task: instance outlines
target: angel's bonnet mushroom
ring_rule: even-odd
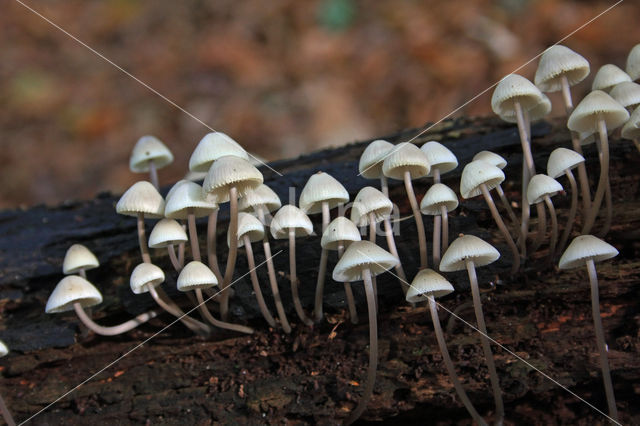
[[[567,114],[570,114],[573,106],[570,87],[577,84],[583,80],[589,75],[590,69],[589,63],[585,58],[569,48],[562,45],[555,45],[546,49],[540,59],[534,80],[536,86],[543,92],[553,92],[562,91],[563,98]]]
[[[479,160],[485,161],[502,170],[507,166],[507,161],[501,156],[493,152],[484,150],[477,153],[472,159],[472,161]],[[498,195],[504,208],[507,212],[514,226],[518,227],[520,223],[515,214],[505,194],[501,184],[494,187]]]
[[[630,76],[631,80],[635,81],[640,79],[640,44],[636,44],[630,51],[626,63],[626,73]]]
[[[380,179],[382,193],[388,197],[388,186],[387,179],[382,170],[382,165],[385,158],[394,148],[393,144],[384,140],[375,140],[369,144],[362,153],[359,160],[359,173],[363,178],[370,179]]]
[[[187,235],[182,226],[176,221],[176,220],[164,218],[156,223],[149,236],[149,247],[156,249],[167,248],[171,262],[175,270],[179,273],[183,265],[181,265],[177,257],[173,248],[175,245],[184,244],[188,239]]]
[[[613,64],[605,64],[599,68],[592,83],[592,91],[600,90],[601,91],[608,92],[615,86],[624,81],[631,81],[630,76],[617,66]]]
[[[7,406],[4,401],[4,400],[0,395],[0,411],[4,419],[8,426],[15,426],[15,422]],[[9,350],[5,343],[2,341],[0,341],[0,357],[4,357],[8,354]]]
[[[640,84],[634,82],[626,81],[620,83],[613,87],[609,94],[614,99],[631,113],[634,109],[640,105]]]
[[[435,141],[430,141],[422,145],[420,149],[426,154],[430,166],[430,171],[427,177],[433,177],[435,183],[439,183],[441,179],[441,175],[453,170],[458,166],[458,161],[455,155],[447,147],[440,143]]]
[[[86,279],[86,271],[92,269],[99,267],[99,262],[96,256],[85,246],[81,244],[74,244],[67,249],[63,262],[63,273],[66,275],[77,274]]]
[[[621,131],[621,136],[626,139],[629,139],[633,141],[639,152],[640,150],[640,105],[633,112],[628,120],[623,127]]]
[[[558,228],[556,212],[552,202],[550,198],[563,190],[562,185],[554,179],[544,174],[538,174],[531,178],[527,191],[527,198],[530,204],[535,204],[544,202],[549,210],[551,219],[552,231],[549,249],[549,259],[553,259],[558,236]],[[546,221],[545,216],[538,218],[539,222],[538,230],[538,234],[533,245],[532,253],[536,251],[543,241],[546,230]]]
[[[149,172],[151,182],[157,190],[159,187],[157,170],[166,166],[172,163],[174,159],[173,155],[166,145],[157,138],[153,136],[143,136],[137,142],[133,149],[129,162],[130,170],[135,173],[144,173]]]
[[[441,183],[437,183],[430,187],[420,203],[421,214],[434,216],[433,251],[433,260],[436,270],[440,262],[441,251],[445,251],[448,247],[448,212],[455,210],[458,206],[458,199],[454,191],[447,186]]]

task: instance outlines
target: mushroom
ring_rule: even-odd
[[[207,200],[220,204],[228,201],[230,205],[230,219],[229,223],[230,245],[221,288],[220,312],[222,319],[226,321],[228,314],[229,293],[227,289],[232,279],[237,255],[237,234],[238,198],[242,196],[248,191],[257,187],[263,183],[263,177],[259,170],[245,159],[234,156],[223,156],[213,162],[203,183],[203,189]]]
[[[376,302],[371,278],[387,271],[397,265],[398,261],[396,257],[369,241],[357,241],[349,245],[344,254],[333,269],[333,280],[340,282],[351,282],[363,280],[368,308],[370,341],[369,350],[369,364],[367,377],[362,396],[355,410],[353,410],[344,424],[350,424],[357,420],[364,411],[372,395],[375,382],[378,359],[377,325],[376,310]]]
[[[617,66],[612,64],[606,64],[601,66],[597,72],[592,83],[592,91],[600,90],[607,93],[615,86],[622,82],[631,81],[630,76]]]
[[[562,185],[554,179],[544,174],[538,174],[531,178],[527,191],[527,198],[530,204],[540,203],[544,202],[548,208],[551,219],[552,231],[549,249],[549,260],[554,257],[558,234],[557,216],[552,202],[550,198],[563,190]],[[532,253],[536,251],[542,243],[546,230],[546,221],[545,216],[539,218],[538,234],[532,249]]]
[[[382,193],[388,197],[388,186],[387,179],[382,170],[382,165],[385,158],[394,148],[393,144],[384,140],[375,140],[369,144],[362,153],[359,160],[359,175],[367,179],[380,179]]]
[[[149,172],[151,182],[156,189],[159,189],[158,175],[157,170],[166,166],[172,163],[174,159],[173,155],[166,145],[157,138],[153,136],[143,136],[137,142],[133,149],[129,162],[130,170],[135,173],[144,173]]]
[[[488,243],[473,235],[463,235],[452,242],[448,250],[444,253],[440,265],[440,270],[444,272],[467,270],[469,278],[477,324],[481,334],[481,341],[488,368],[495,403],[496,413],[495,424],[502,424],[504,417],[504,406],[498,377],[489,340],[482,309],[480,294],[475,267],[491,264],[501,256],[498,251]]]
[[[298,293],[298,281],[296,267],[296,255],[295,240],[296,236],[310,236],[313,232],[313,225],[311,221],[303,211],[297,207],[292,205],[285,205],[276,213],[272,220],[270,230],[274,239],[288,239],[289,243],[290,278],[292,297],[295,309],[301,321],[309,326],[313,326],[313,321],[305,315]],[[285,318],[283,313],[282,318]]]
[[[301,210],[308,215],[322,213],[322,231],[323,233],[330,221],[330,209],[340,206],[349,201],[349,195],[343,185],[329,174],[323,172],[319,172],[311,176],[303,188],[300,195],[299,204]],[[318,276],[316,286],[316,294],[314,316],[317,322],[321,321],[323,316],[322,303],[322,297],[326,272],[328,255],[327,249],[322,248]],[[320,299],[318,302],[318,295],[320,295]]]
[[[496,207],[490,194],[490,190],[504,181],[505,176],[502,170],[483,161],[476,160],[466,165],[461,176],[460,191],[463,198],[467,199],[482,194],[491,212],[493,218],[499,228],[509,247],[512,252],[513,260],[513,265],[511,270],[511,274],[515,274],[518,270],[520,265],[520,256],[517,248]],[[526,241],[526,236],[522,234],[521,238]]]
[[[121,334],[131,330],[157,316],[157,312],[152,310],[139,315],[132,319],[121,324],[112,326],[102,326],[94,322],[91,318],[83,309],[100,304],[102,301],[102,296],[98,289],[94,287],[91,283],[84,278],[76,275],[69,275],[62,279],[56,286],[50,296],[45,307],[45,312],[49,314],[54,313],[59,313],[74,310],[82,323],[88,328],[98,334],[106,336],[111,336]]]
[[[636,44],[630,51],[626,63],[626,73],[630,76],[631,80],[635,81],[640,79],[640,44]]]
[[[387,156],[384,160],[382,169],[385,176],[389,178],[404,181],[405,188],[411,206],[417,229],[420,253],[420,269],[425,269],[428,265],[428,257],[425,231],[423,222],[411,180],[427,176],[430,172],[430,165],[426,154],[414,145],[406,142],[397,145]]]
[[[479,160],[485,161],[502,170],[506,167],[507,161],[501,156],[490,151],[485,150],[477,153],[472,159],[472,161]],[[503,206],[510,218],[514,226],[519,227],[520,223],[515,214],[502,188],[501,184],[498,184],[495,188]],[[446,250],[446,246],[442,249]]]
[[[479,425],[486,425],[487,424],[474,407],[457,377],[456,371],[450,356],[442,330],[438,314],[436,298],[442,297],[452,293],[454,289],[450,282],[441,275],[431,269],[425,269],[418,272],[411,285],[406,295],[406,300],[411,303],[418,303],[427,299],[429,304],[431,317],[440,351],[442,355],[445,366],[452,381],[457,394],[472,417]]]
[[[92,269],[99,267],[99,262],[95,255],[85,246],[81,244],[74,244],[67,249],[63,262],[63,273],[66,275],[77,274],[86,279],[86,271]]]
[[[555,179],[559,178],[563,174],[567,176],[571,187],[571,203],[566,225],[563,232],[556,250],[561,252],[564,248],[567,242],[572,230],[577,210],[578,198],[578,193],[577,184],[574,176],[571,170],[577,167],[585,161],[583,156],[572,150],[564,148],[557,148],[549,156],[547,164],[547,175]]]
[[[188,239],[186,232],[180,224],[175,220],[166,218],[157,222],[149,236],[149,247],[156,249],[167,248],[171,262],[176,272],[180,272],[183,266],[177,257],[173,248],[175,245],[184,244]]]
[[[342,216],[339,216],[331,222],[323,233],[321,240],[321,245],[323,249],[330,250],[337,250],[339,260],[342,256],[345,249],[350,243],[361,240],[361,236],[359,231],[355,224],[350,220]],[[349,316],[352,323],[357,325],[358,321],[357,311],[351,286],[349,282],[344,282],[345,295],[349,311]],[[322,294],[320,294],[320,299],[319,303],[322,304]],[[316,293],[316,303],[318,303],[318,296]]]
[[[6,404],[5,405],[4,399],[0,395],[0,411],[4,419],[8,426],[15,426],[15,422]],[[5,343],[2,341],[0,341],[0,357],[4,357],[8,354],[9,350]]]
[[[446,251],[448,247],[448,212],[456,209],[458,205],[458,199],[454,191],[447,186],[441,183],[437,183],[430,187],[420,203],[421,214],[434,216],[433,251],[432,249],[434,266],[437,269],[440,262],[441,250]]]
[[[621,131],[621,136],[626,139],[632,139],[638,151],[640,151],[640,106],[634,110],[629,119],[623,127]]]
[[[572,241],[559,260],[559,269],[573,269],[586,265],[591,287],[591,293],[592,311],[603,379],[610,417],[617,423],[618,421],[618,416],[613,387],[610,374],[607,354],[608,350],[605,340],[599,305],[599,295],[597,274],[596,270],[595,263],[612,258],[618,255],[618,250],[609,244],[591,235],[582,235],[577,237]]]
[[[433,177],[434,183],[440,183],[441,175],[453,170],[458,166],[458,161],[456,157],[449,149],[439,142],[434,141],[430,141],[422,145],[420,149],[426,154],[430,167],[430,171],[427,176],[429,177]]]
[[[640,84],[628,81],[624,81],[614,86],[610,92],[610,96],[631,113],[634,109],[640,105]]]

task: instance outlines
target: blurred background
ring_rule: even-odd
[[[614,3],[599,1],[454,0],[446,1],[283,0],[141,1],[24,0],[26,3],[211,126],[232,136],[250,151],[269,160],[297,156],[305,152],[389,134],[403,128],[436,121]],[[185,174],[190,153],[208,129],[110,65],[13,0],[4,1],[0,25],[0,208],[93,197],[99,191],[121,192],[141,177],[128,171],[128,157],[136,139],[151,133],[164,141],[176,155],[175,163],[160,171],[161,183],[173,182]],[[593,75],[600,65],[612,62],[623,67],[629,49],[640,41],[640,1],[626,1],[564,42],[590,60],[593,74],[577,88],[576,98],[588,92]],[[458,112],[457,115],[490,115],[490,91]],[[537,61],[518,72],[532,80]]]

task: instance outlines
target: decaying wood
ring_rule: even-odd
[[[327,320],[311,330],[296,322],[288,286],[286,243],[274,242],[275,263],[283,299],[295,326],[291,336],[266,327],[253,298],[241,251],[231,311],[235,321],[255,326],[256,334],[247,337],[221,331],[208,339],[196,337],[178,323],[155,335],[173,319],[165,315],[123,336],[109,338],[82,334],[73,315],[48,316],[43,313],[47,297],[60,278],[63,254],[72,243],[83,243],[96,253],[103,266],[87,273],[106,298],[92,314],[102,324],[114,324],[153,306],[149,297],[130,293],[127,276],[139,260],[134,219],[116,215],[114,207],[117,197],[103,193],[92,201],[70,202],[54,208],[39,206],[30,209],[0,212],[0,310],[3,320],[0,336],[13,351],[3,361],[2,394],[19,421],[25,420],[94,374],[101,373],[33,419],[42,424],[158,422],[163,424],[220,423],[275,423],[283,421],[332,423],[344,418],[356,404],[359,384],[366,371],[368,332],[366,323],[353,327],[346,316],[342,285],[328,281],[325,295]],[[508,352],[495,348],[496,361],[505,395],[507,420],[516,423],[583,423],[605,422],[600,414],[534,370],[538,368],[601,410],[606,408],[590,314],[589,288],[585,270],[559,273],[546,263],[542,252],[517,277],[509,278],[510,255],[481,200],[466,200],[451,220],[451,236],[467,232],[489,239],[503,254],[501,261],[477,271],[486,290],[484,310],[490,335],[530,364],[526,365]],[[441,362],[426,306],[408,307],[393,276],[379,278],[381,355],[376,390],[364,419],[468,424],[470,420],[455,394]],[[601,282],[601,304],[616,395],[623,423],[639,422],[638,392],[640,341],[638,231],[640,227],[640,156],[630,141],[613,140],[611,152],[614,224],[607,239],[621,251],[617,259],[598,265]],[[520,158],[517,129],[493,119],[458,119],[443,122],[414,141],[440,140],[458,156],[461,166],[442,180],[457,190],[461,168],[479,150],[490,149],[508,159],[506,193],[518,201]],[[378,183],[357,177],[357,161],[365,142],[269,164],[284,177],[262,167],[266,182],[287,203],[291,187],[297,196],[310,175],[322,169],[342,181],[352,197],[364,186]],[[493,404],[477,333],[441,309],[442,322],[450,321],[446,339],[465,388],[481,414],[490,417]],[[320,251],[319,235],[300,242],[298,254],[302,301],[309,313],[312,306],[317,263]],[[532,128],[537,169],[544,172],[549,151],[558,146],[570,146],[567,132],[560,124],[541,123]],[[413,218],[399,222],[398,248],[409,277],[414,276],[419,262]],[[448,275],[458,291],[441,303],[474,325],[473,312],[465,307],[471,299],[463,274]],[[391,197],[399,206],[402,217],[411,215],[401,184],[391,184]],[[588,167],[597,175],[597,155],[587,146]],[[163,252],[155,252],[154,260],[170,272],[170,263]],[[566,196],[554,200],[561,215],[566,215],[569,202]],[[354,288],[361,313],[365,310],[363,289],[357,283]],[[396,142],[412,138],[419,129],[386,138]],[[273,308],[267,289],[266,267],[259,270],[268,303]],[[429,182],[419,179],[415,193],[424,194]],[[226,235],[219,234],[219,247],[225,247]],[[265,257],[255,246],[258,265]],[[168,274],[168,287],[175,282],[175,274]],[[219,220],[227,221],[227,211],[222,211]],[[427,232],[431,235],[431,222],[426,220]],[[329,270],[336,262],[330,257]]]

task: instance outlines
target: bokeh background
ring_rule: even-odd
[[[211,0],[160,1],[110,0],[91,2],[79,0],[23,1],[217,130],[228,133],[253,153],[268,159],[292,157],[314,150],[393,133],[399,129],[436,121],[614,3],[610,1],[440,0],[365,1],[361,0]],[[140,135],[153,134],[162,139],[174,152],[177,161],[159,174],[165,184],[183,177],[192,150],[208,129],[113,67],[14,1],[4,0],[0,20],[0,208],[4,208],[90,197],[103,190],[122,192],[139,178],[128,170],[129,152]],[[640,40],[640,2],[627,0],[563,43],[590,59],[593,72],[604,63],[623,65],[629,49]],[[489,92],[456,113],[470,115],[490,115]],[[535,72],[535,62],[519,72],[531,79]],[[591,78],[577,88],[583,94],[589,90]]]

